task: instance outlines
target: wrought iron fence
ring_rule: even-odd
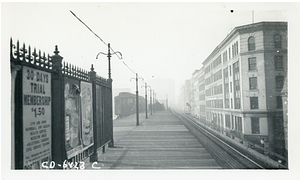
[[[50,56],[29,47],[27,49],[24,42],[21,47],[19,41],[14,45],[12,38],[10,41],[10,54],[12,85],[12,122],[13,126],[12,131],[12,169],[40,169],[44,161],[50,162],[55,162],[54,168],[69,168],[62,165],[66,162],[78,162],[90,157],[97,157],[97,152],[105,145],[113,141],[112,110],[112,81],[96,75],[93,67],[88,71],[67,62],[62,62],[63,57],[59,55],[58,46],[55,47],[54,55]]]

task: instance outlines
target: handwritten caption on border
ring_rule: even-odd
[[[66,160],[61,164],[58,163],[58,164],[53,161],[48,162],[48,161],[41,163],[42,169],[55,169],[57,167],[61,167],[66,170],[70,169],[71,170],[82,170],[86,169],[86,165],[85,162],[81,161],[77,162],[70,162]],[[93,162],[91,168],[94,169],[101,169],[101,168],[98,164],[98,162]]]

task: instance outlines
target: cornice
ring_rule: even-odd
[[[287,30],[287,22],[260,22],[256,23],[240,26],[234,28],[225,38],[212,52],[203,62],[203,63],[201,64],[206,65],[208,61],[210,61],[212,57],[219,53],[221,48],[232,39],[235,35],[239,34],[243,34],[257,31],[274,30],[282,31]]]

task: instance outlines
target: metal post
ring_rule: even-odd
[[[110,52],[110,43],[108,43],[108,53],[106,54],[102,52],[99,52],[96,57],[96,59],[98,59],[98,55],[100,54],[107,55],[108,59],[108,78],[111,79],[111,66],[110,59],[112,55],[119,54],[121,57],[122,60],[122,54],[118,51],[111,53]]]
[[[110,60],[111,56],[110,49],[110,43],[108,43],[108,55],[107,53],[108,61],[108,78],[111,79],[111,65]]]
[[[155,110],[154,112],[155,104],[155,93],[153,89],[153,98],[152,96],[153,100],[153,107],[152,110],[154,114]]]
[[[152,89],[150,89],[150,112],[152,116]]]
[[[114,147],[113,131],[113,121],[112,106],[113,102],[112,104],[112,86],[111,71],[111,58],[110,47],[110,43],[108,43],[108,55],[107,53],[108,61],[108,78],[111,84],[110,83],[111,87],[111,91],[109,93],[109,100],[110,104],[109,102],[111,117],[111,121],[112,125],[111,124],[112,128],[111,126],[112,129],[111,134],[111,140],[109,144],[109,147]],[[103,147],[103,151],[105,151],[104,149]]]
[[[145,105],[146,109],[145,108],[146,111],[146,119],[148,119],[147,110],[147,83],[145,83],[145,103],[146,107]]]
[[[168,110],[168,95],[166,93],[166,110]]]
[[[52,88],[52,92],[51,93],[52,97],[51,101],[56,103],[55,104],[52,108],[52,120],[53,118],[52,125],[52,160],[58,164],[63,163],[63,161],[67,158],[65,153],[62,152],[66,152],[66,148],[64,144],[65,137],[64,133],[61,129],[65,128],[64,115],[65,111],[64,92],[64,80],[62,72],[62,61],[63,57],[59,55],[59,53],[57,45],[56,44],[54,54],[52,57],[52,67],[53,71],[52,76],[53,77],[51,83]],[[62,167],[55,167],[58,169],[62,169]]]
[[[139,123],[139,106],[138,91],[138,75],[136,72],[136,124],[138,127]]]
[[[115,52],[114,51],[111,55],[110,48],[110,43],[108,43],[108,53],[106,54],[102,52],[99,52],[96,57],[96,59],[98,59],[98,55],[100,54],[107,55],[108,59],[108,79],[110,83],[110,89],[111,87],[110,91],[111,90],[109,94],[110,107],[111,119],[112,125],[111,129],[112,127],[111,138],[111,142],[109,143],[109,147],[114,147],[113,132],[113,117],[112,112],[113,112],[112,108],[113,103],[112,102],[113,98],[112,91],[112,85],[111,70],[111,66],[110,59],[111,61],[111,56],[115,54],[119,54],[121,57],[122,60],[122,55],[119,51]]]
[[[96,111],[97,109],[96,105],[96,101],[95,101],[97,97],[96,96],[96,71],[95,73],[93,65],[92,63],[91,68],[89,73],[90,79],[90,80],[92,83],[92,94],[93,102],[92,100],[93,106],[93,127],[97,127],[97,115]],[[98,155],[97,148],[98,138],[100,138],[101,137],[97,136],[97,128],[94,128],[93,130],[94,142],[93,153],[90,157],[90,162],[93,162],[98,160]]]
[[[112,107],[113,109],[112,104],[113,106],[112,99],[112,85],[111,70],[111,58],[110,47],[110,43],[108,43],[108,55],[107,53],[108,61],[108,78],[111,84],[110,83],[111,87],[110,85],[111,90],[109,95],[110,95],[109,99],[110,103],[111,123],[112,123],[111,127],[112,125],[111,129],[112,127],[111,136],[111,140],[109,144],[109,147],[114,147],[113,129],[113,116],[112,111],[113,113]],[[103,150],[104,152],[104,149]]]
[[[112,110],[113,106],[113,104],[112,100],[113,102],[112,89],[112,80],[111,78],[109,79],[110,85],[109,91],[110,90],[108,94],[109,98],[108,96],[109,100],[109,113],[110,117],[109,117],[111,121],[111,140],[109,144],[107,145],[110,147],[114,147],[114,143],[113,130],[113,108]],[[105,151],[105,145],[103,148],[103,151]]]

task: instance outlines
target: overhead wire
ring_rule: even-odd
[[[75,15],[75,13],[74,13],[70,10],[71,13],[83,24],[97,37],[106,45],[108,45],[108,44],[104,42],[102,38],[100,37],[95,33],[93,31],[90,27],[89,29],[89,25],[88,27],[80,18]]]
[[[75,15],[75,13],[70,10],[70,11],[75,18],[76,18],[93,33],[96,37],[100,39],[100,41],[106,45],[107,46],[109,45],[99,36],[87,25],[78,17]],[[137,72],[136,72],[125,63],[122,57],[118,57],[120,56],[110,47],[110,50],[114,53],[115,53],[119,60],[121,60],[126,67],[135,74],[137,74]],[[138,77],[138,78],[142,78],[142,81],[145,82],[143,78],[139,76]]]

